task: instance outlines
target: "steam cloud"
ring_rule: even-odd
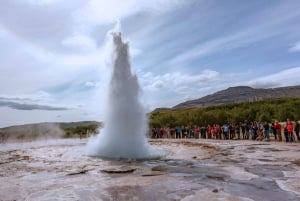
[[[94,138],[91,138],[88,143],[87,150],[88,155],[105,157],[110,158],[127,158],[134,159],[155,158],[159,157],[159,151],[149,145],[146,138],[147,124],[146,113],[139,99],[140,87],[136,76],[131,73],[131,69],[129,53],[129,47],[128,43],[124,43],[120,32],[118,33],[113,33],[114,51],[113,70],[109,88],[107,109],[108,108],[104,122],[104,130]]]

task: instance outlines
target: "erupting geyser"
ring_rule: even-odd
[[[155,158],[159,157],[159,151],[151,147],[148,143],[146,138],[147,126],[147,120],[144,108],[139,99],[140,87],[136,76],[132,74],[131,69],[128,43],[124,43],[122,40],[121,33],[113,33],[114,51],[113,69],[109,87],[108,102],[108,110],[104,122],[104,128],[96,138],[91,138],[88,143],[88,155],[112,158],[140,159],[151,158]]]

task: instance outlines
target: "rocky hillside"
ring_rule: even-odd
[[[295,98],[300,98],[300,86],[293,86],[276,88],[262,89],[263,88],[257,89],[246,86],[238,86],[236,87],[232,87],[198,99],[187,101],[179,104],[173,107],[173,109],[191,108],[196,107],[202,107],[215,105],[219,105],[228,103],[251,102],[266,99],[282,98],[286,97]]]

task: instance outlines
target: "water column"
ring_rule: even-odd
[[[157,152],[148,144],[146,136],[147,128],[147,123],[146,114],[143,106],[140,101],[140,87],[136,75],[132,74],[131,69],[129,50],[129,44],[124,42],[123,42],[121,33],[113,33],[113,41],[114,46],[112,72],[109,88],[107,110],[104,122],[104,128],[96,138],[91,138],[88,143],[88,155],[112,158],[127,158],[136,159],[157,157],[158,156]]]

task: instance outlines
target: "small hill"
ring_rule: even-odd
[[[96,129],[102,126],[103,125],[99,122],[93,121],[84,121],[80,122],[67,122],[59,123],[61,122],[53,123],[41,123],[21,125],[2,128],[0,129],[2,134],[3,134],[8,137],[8,141],[16,141],[20,140],[29,141],[39,139],[50,139],[68,137],[72,137],[73,134],[78,134],[78,132],[83,132],[90,128]]]
[[[179,104],[173,107],[173,109],[178,109],[191,108],[211,106],[231,103],[252,102],[266,99],[285,98],[300,98],[300,85],[298,86],[294,86],[275,88],[270,88],[266,89],[260,88],[252,88],[248,86],[242,86],[232,87],[198,99],[187,101]]]

